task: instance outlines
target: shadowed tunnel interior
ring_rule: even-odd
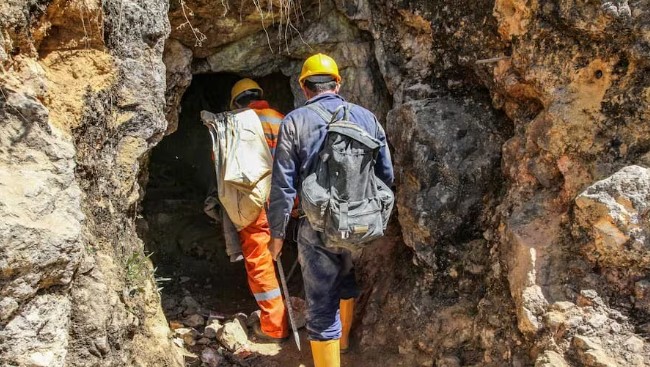
[[[178,130],[166,137],[153,149],[149,162],[149,175],[143,207],[142,238],[155,266],[162,297],[163,308],[169,321],[182,320],[197,313],[205,317],[211,313],[228,315],[240,312],[250,313],[258,308],[248,288],[243,261],[231,263],[226,255],[221,223],[207,216],[203,210],[203,203],[214,180],[214,170],[211,160],[211,143],[208,132],[200,120],[200,110],[206,110],[217,113],[228,109],[231,86],[241,77],[234,74],[221,73],[195,75],[181,102]],[[265,91],[265,97],[273,107],[283,113],[288,113],[293,106],[293,98],[289,85],[289,78],[277,73],[256,80]],[[299,271],[295,271],[290,284],[294,294],[299,296],[301,288]],[[288,248],[284,257],[287,269],[293,264],[296,257],[295,248]]]

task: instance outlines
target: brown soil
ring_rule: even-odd
[[[106,53],[96,50],[89,49],[75,51],[51,52],[45,58],[41,60],[41,64],[45,71],[47,92],[44,102],[50,112],[50,123],[59,128],[68,132],[80,124],[86,96],[89,93],[94,95],[100,91],[108,89],[115,82],[115,69],[111,56]]]

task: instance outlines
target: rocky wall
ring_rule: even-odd
[[[0,111],[3,127],[0,131],[0,224],[2,243],[0,254],[0,362],[3,366],[111,366],[138,365],[177,366],[182,364],[169,341],[169,330],[162,314],[150,263],[135,232],[134,224],[140,192],[137,180],[142,156],[161,136],[167,125],[163,113],[165,85],[162,55],[164,41],[169,32],[166,1],[54,1],[11,1],[0,4],[0,69]]]
[[[496,86],[493,90],[493,98],[515,122],[515,136],[504,145],[503,171],[511,185],[500,208],[500,238],[510,270],[509,279],[511,293],[516,303],[519,329],[530,337],[535,337],[536,348],[566,352],[569,362],[582,364],[605,363],[624,365],[643,365],[648,363],[649,345],[627,342],[639,338],[634,333],[642,332],[646,317],[636,312],[628,302],[635,283],[647,276],[647,269],[627,268],[611,253],[595,260],[590,252],[596,238],[571,235],[571,227],[580,227],[583,232],[597,231],[598,221],[577,221],[585,216],[597,215],[598,207],[585,205],[584,192],[593,193],[604,186],[594,182],[610,176],[617,182],[620,168],[643,175],[641,167],[630,166],[642,162],[648,148],[648,113],[650,109],[647,91],[649,7],[642,2],[630,4],[632,11],[628,13],[627,2],[619,2],[620,13],[612,14],[605,5],[593,3],[559,2],[534,4],[514,4],[515,14],[508,17],[509,3],[495,4],[495,13],[503,15],[500,32],[505,41],[512,39],[512,57],[498,62],[493,71]],[[578,305],[576,316],[556,318],[556,310],[564,302]],[[537,114],[522,113],[522,107],[532,98],[540,108]],[[646,190],[638,184],[632,193],[611,194],[618,198],[641,195]],[[642,249],[635,260],[642,264],[650,243],[641,238]],[[592,338],[594,345],[583,346],[577,341],[584,337]],[[507,22],[518,22],[520,26],[513,29]],[[590,299],[602,298],[602,303],[583,300]],[[641,210],[638,203],[631,206]]]
[[[480,342],[469,342],[484,352],[482,361],[470,357],[467,340],[444,339],[447,344],[434,342],[441,329],[419,328],[399,332],[394,339],[372,332],[420,316],[421,296],[410,301],[406,291],[378,303],[374,315],[384,310],[409,310],[404,317],[389,316],[387,322],[369,322],[363,338],[368,346],[400,345],[404,342],[436,355],[434,365],[490,364],[583,365],[644,365],[650,362],[649,346],[640,337],[648,327],[644,307],[648,246],[644,198],[644,170],[648,149],[648,2],[517,1],[434,3],[386,1],[382,2],[337,2],[340,9],[374,35],[377,60],[395,102],[386,122],[398,165],[398,210],[405,243],[414,249],[416,259],[427,262],[433,302],[444,298],[446,288],[460,292],[473,277],[463,259],[470,256],[478,241],[486,241],[490,252],[484,265],[492,267],[481,283],[488,292],[475,301],[479,317],[462,327],[472,335],[481,335]],[[481,103],[481,96],[491,98],[493,107],[506,113],[485,124],[470,115]],[[456,306],[437,305],[428,308],[432,323],[457,325],[458,316],[450,317],[445,314]],[[471,155],[478,152],[484,161],[501,151],[500,165],[482,164]],[[517,316],[514,329],[493,300]],[[509,335],[506,339],[488,339],[492,327]],[[453,135],[465,121],[471,121],[467,135]],[[496,353],[499,343],[513,346],[507,353]],[[464,153],[464,140],[481,139]],[[463,217],[472,201],[479,210]],[[464,307],[464,314],[471,314],[472,307]],[[436,128],[440,118],[446,129]],[[460,108],[464,114],[448,113]]]
[[[642,366],[650,363],[650,345],[640,337],[650,329],[648,278],[648,178],[650,139],[650,5],[648,1],[518,0],[431,2],[380,0],[294,2],[292,18],[281,5],[288,2],[206,1],[11,1],[0,4],[1,109],[4,127],[0,132],[0,231],[4,245],[0,250],[0,362],[9,365],[177,365],[162,317],[152,270],[133,227],[142,193],[138,177],[146,176],[145,155],[163,136],[176,130],[179,102],[194,73],[226,72],[259,78],[279,71],[292,78],[294,105],[304,101],[295,81],[303,58],[317,51],[331,54],[341,66],[344,96],[375,111],[385,125],[393,149],[397,175],[397,218],[387,239],[361,258],[359,273],[365,284],[355,335],[363,351],[391,352],[413,365]]]

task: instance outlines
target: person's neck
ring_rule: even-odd
[[[319,92],[319,93],[308,91],[307,99],[310,100],[316,97],[326,94],[335,94],[337,93],[333,90],[328,90],[330,91]]]

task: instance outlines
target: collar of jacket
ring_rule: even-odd
[[[325,92],[327,93],[320,94],[312,98],[305,102],[305,106],[306,105],[322,101],[329,100],[338,99],[342,101],[345,101],[345,99],[339,95],[333,92]]]
[[[248,107],[252,109],[265,109],[270,108],[270,107],[269,103],[265,100],[256,100],[249,103]]]

